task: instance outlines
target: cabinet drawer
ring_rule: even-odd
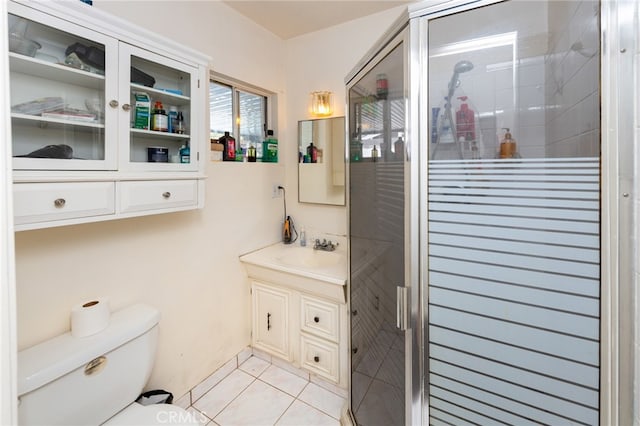
[[[18,183],[13,185],[14,197],[14,220],[16,225],[77,218],[115,214],[115,186],[113,182],[83,182],[81,183]]]
[[[126,213],[153,210],[176,209],[186,207],[193,207],[197,206],[198,200],[198,180],[187,180],[169,181],[165,180],[163,181],[141,181],[119,182],[120,200],[120,213]]]
[[[337,383],[339,382],[339,353],[337,344],[302,334],[300,340],[301,348],[301,366],[325,378]]]
[[[306,296],[301,296],[301,329],[309,333],[337,342],[339,341],[339,309],[338,305],[333,303],[322,301],[318,299]]]

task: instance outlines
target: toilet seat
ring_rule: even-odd
[[[191,426],[200,425],[199,419],[201,415],[188,412],[182,408],[174,405],[166,404],[156,404],[144,406],[134,402],[104,423],[105,426],[153,426],[157,425],[172,426]]]

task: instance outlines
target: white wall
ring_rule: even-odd
[[[344,79],[364,55],[384,33],[400,14],[404,7],[400,7],[355,20],[320,31],[307,34],[288,40],[286,46],[286,62],[287,78],[286,84],[287,100],[287,137],[293,142],[283,148],[287,150],[280,155],[285,161],[286,171],[287,207],[298,228],[304,224],[309,240],[322,233],[346,235],[347,229],[346,207],[312,204],[298,203],[298,152],[296,143],[298,121],[314,118],[310,113],[310,93],[314,91],[326,90],[334,93],[334,116],[345,116],[346,96]]]
[[[250,343],[250,302],[248,281],[238,255],[280,240],[282,198],[271,199],[271,185],[285,182],[291,214],[308,227],[342,235],[346,233],[345,207],[297,205],[297,120],[307,118],[308,92],[319,89],[332,90],[336,95],[336,115],[344,115],[344,76],[395,18],[399,10],[379,14],[285,42],[238,14],[223,3],[194,1],[168,2],[94,0],[94,6],[138,24],[212,56],[212,68],[219,72],[278,93],[280,164],[207,163],[206,205],[204,210],[16,233],[18,348],[22,349],[69,330],[69,311],[74,304],[101,296],[109,296],[114,310],[136,302],[146,302],[162,311],[157,361],[147,388],[164,388],[180,396]]]
[[[76,303],[100,296],[109,296],[114,310],[138,301],[157,307],[162,313],[157,362],[149,384],[149,388],[164,388],[179,396],[250,343],[249,289],[244,270],[238,260],[238,254],[278,241],[281,199],[271,199],[271,183],[284,182],[284,167],[276,164],[251,164],[208,163],[206,168],[207,180],[206,205],[204,210],[16,233],[18,325],[18,344],[21,349],[69,330],[69,309]],[[285,83],[281,63],[284,46],[283,41],[245,19],[220,2],[171,2],[128,2],[95,1],[93,5],[153,30],[212,56],[214,69],[281,93]]]

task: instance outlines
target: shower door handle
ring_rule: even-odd
[[[397,286],[397,295],[396,324],[397,328],[403,331],[409,329],[409,311],[408,294],[409,296],[408,288],[403,286]]]

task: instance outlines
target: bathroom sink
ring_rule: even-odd
[[[340,245],[335,251],[329,252],[314,249],[310,247],[302,247],[294,244],[286,245],[282,243],[277,243],[240,256],[240,260],[246,267],[249,277],[262,281],[283,284],[300,290],[318,293],[344,303],[345,295],[344,287],[347,279],[347,257],[344,245]]]
[[[313,268],[320,268],[333,266],[345,261],[344,256],[340,253],[323,251],[310,249],[308,248],[296,247],[296,248],[288,250],[281,256],[275,258],[277,261],[285,265],[294,266],[299,266]]]

